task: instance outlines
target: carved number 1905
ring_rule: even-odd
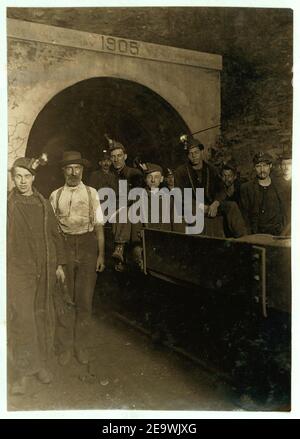
[[[134,41],[130,41],[121,39],[116,39],[112,37],[106,37],[102,36],[102,49],[116,52],[125,53],[133,55],[138,55],[139,51],[138,43]]]

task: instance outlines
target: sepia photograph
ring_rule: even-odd
[[[6,403],[8,412],[97,410],[147,411],[240,412],[290,413],[293,408],[291,401],[291,319],[292,313],[291,236],[293,136],[293,54],[294,9],[284,7],[146,6],[68,6],[23,7],[6,7],[7,74],[7,166],[6,289],[7,381]]]

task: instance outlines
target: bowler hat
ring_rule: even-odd
[[[253,160],[254,165],[264,162],[264,163],[271,164],[273,161],[273,157],[269,154],[265,152],[260,151],[254,155]]]
[[[64,151],[62,160],[60,161],[61,166],[64,166],[72,164],[80,164],[86,167],[88,167],[90,166],[90,162],[87,160],[82,158],[81,153],[77,151]]]

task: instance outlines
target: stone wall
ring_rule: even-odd
[[[250,172],[249,164],[255,152],[259,150],[268,150],[276,159],[283,150],[290,150],[292,146],[292,105],[293,99],[292,76],[292,26],[288,25],[279,29],[270,35],[265,35],[274,53],[270,53],[270,59],[264,63],[258,62],[250,64],[240,53],[224,57],[224,70],[222,80],[222,136],[219,147],[218,155],[222,157],[233,156],[241,166],[241,173],[248,177]],[[256,54],[258,61],[263,58],[262,50],[256,43]]]

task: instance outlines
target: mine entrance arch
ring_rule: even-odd
[[[171,119],[176,129],[173,116],[193,132],[220,124],[220,74],[222,67],[222,60],[221,56],[108,36],[13,19],[8,19],[7,25],[8,41],[8,86],[9,109],[8,113],[9,137],[8,166],[18,157],[28,154],[32,149],[34,133],[45,109],[52,100],[63,96],[64,91],[80,83],[96,78],[110,78],[115,80],[112,90],[118,82],[124,87],[122,80],[129,81],[125,84],[137,84],[153,92],[151,118],[153,114],[153,109],[162,104],[160,108],[171,108]],[[200,139],[207,147],[214,146],[220,130],[216,128],[199,134]],[[151,138],[149,126],[141,138]],[[137,109],[142,107],[136,102]]]
[[[124,144],[128,152],[128,160],[129,164],[136,156],[146,161],[155,161],[167,167],[177,166],[182,158],[182,148],[178,147],[180,133],[189,132],[189,128],[174,108],[157,94],[148,88],[134,82],[117,78],[104,78],[91,78],[80,82],[60,92],[50,100],[38,115],[30,131],[26,152],[27,157],[36,157],[45,151],[49,156],[49,165],[36,175],[36,187],[46,196],[62,183],[62,175],[59,163],[64,150],[73,149],[79,150],[85,158],[89,159],[92,166],[90,170],[97,168],[100,151],[107,146],[106,133]]]

